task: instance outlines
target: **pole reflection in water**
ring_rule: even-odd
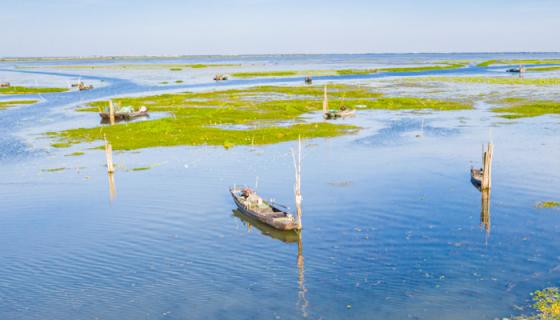
[[[486,190],[482,190],[481,195],[481,207],[480,224],[481,228],[485,229],[487,235],[491,234],[490,233],[491,228],[490,209],[490,191],[491,190],[487,189]]]
[[[115,182],[114,173],[108,173],[109,187],[109,199],[111,203],[116,199],[116,189]]]
[[[309,303],[306,296],[307,292],[307,288],[305,287],[303,246],[302,241],[302,234],[301,230],[295,231],[279,231],[255,219],[246,216],[237,210],[233,210],[233,216],[239,218],[247,228],[247,232],[251,232],[252,228],[253,227],[259,230],[264,235],[274,239],[279,240],[285,243],[297,243],[298,247],[297,256],[297,263],[298,277],[297,281],[298,285],[298,297],[296,307],[300,310],[303,317],[308,317],[309,314],[308,309]]]
[[[307,310],[309,303],[306,297],[307,290],[305,286],[304,279],[304,265],[303,248],[301,231],[298,231],[298,253],[297,257],[298,277],[298,300],[297,305],[301,311],[303,317],[308,317],[308,312]]]

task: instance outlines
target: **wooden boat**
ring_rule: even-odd
[[[483,171],[483,169],[478,169],[471,167],[471,182],[475,187],[480,188],[482,183]]]
[[[0,88],[6,88],[11,86],[12,85],[8,82],[1,82],[0,84]]]
[[[305,84],[310,84],[308,85],[312,84],[312,77],[310,76],[306,76],[304,80]]]
[[[115,121],[126,121],[141,117],[149,117],[148,110],[147,108],[143,106],[138,111],[126,112],[115,112],[114,115]],[[110,112],[100,112],[99,114],[101,118],[103,123],[110,121]]]
[[[507,70],[507,72],[512,73],[522,73],[526,72],[526,68],[521,66],[518,68],[512,68]]]
[[[298,230],[298,225],[296,219],[292,214],[288,212],[288,208],[284,206],[263,200],[255,191],[247,187],[241,188],[233,187],[230,188],[230,192],[240,212],[245,215],[253,218],[276,229],[285,231],[290,230]]]
[[[80,91],[89,90],[93,89],[93,85],[86,85],[82,82],[80,82],[77,86]]]
[[[216,74],[214,78],[212,78],[216,81],[223,81],[228,80],[229,76],[227,75],[220,74]]]
[[[351,116],[355,114],[355,110],[350,109],[344,106],[343,106],[338,110],[331,110],[327,112],[324,113],[324,118],[326,119],[330,119],[343,118]]]

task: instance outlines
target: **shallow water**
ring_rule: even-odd
[[[476,110],[437,113],[358,111],[355,118],[342,120],[364,127],[358,134],[331,139],[317,139],[305,141],[303,169],[303,228],[301,238],[274,233],[235,215],[227,187],[234,184],[258,184],[258,193],[292,205],[293,168],[289,152],[294,142],[261,147],[174,147],[115,153],[114,196],[110,196],[103,151],[87,149],[100,143],[53,150],[40,132],[95,125],[89,114],[73,113],[71,108],[85,101],[112,96],[155,92],[162,89],[117,76],[103,78],[105,86],[90,92],[44,95],[42,104],[0,111],[0,191],[3,201],[0,211],[0,319],[303,319],[487,319],[529,312],[530,292],[559,283],[560,257],[557,247],[560,211],[535,209],[536,202],[560,198],[560,120],[552,116],[512,121],[499,118],[482,106]],[[481,146],[490,136],[495,144],[494,176],[490,202],[489,227],[481,226],[481,193],[469,183],[469,167],[480,165]],[[360,66],[365,58],[384,64],[429,61],[429,57],[389,56],[327,56],[311,63]],[[286,57],[242,57],[256,63],[285,62]],[[181,90],[211,88],[216,84],[199,82],[182,85]],[[229,86],[289,80],[230,81]],[[292,58],[288,62],[305,68],[310,57]],[[431,59],[466,59],[461,55],[443,55]],[[367,77],[340,77],[345,80],[376,81]],[[64,156],[74,151],[86,152],[83,156]],[[149,171],[132,170],[153,165]]]

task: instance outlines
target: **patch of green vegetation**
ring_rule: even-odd
[[[71,146],[71,144],[70,143],[62,142],[58,142],[60,143],[55,143],[51,144],[52,147],[57,148],[67,148]]]
[[[560,293],[559,289],[553,287],[538,291],[532,294],[534,303],[532,307],[536,310],[537,314],[530,316],[525,316],[515,317],[511,320],[556,320],[560,319]]]
[[[397,73],[402,72],[416,72],[438,70],[446,70],[464,67],[467,64],[459,63],[453,63],[455,64],[435,65],[412,67],[398,67],[390,68],[368,69],[350,69],[328,70],[301,70],[297,71],[293,70],[277,71],[247,72],[243,72],[233,73],[232,76],[240,78],[273,77],[298,76],[321,76],[344,75],[362,75],[371,74],[379,72],[393,72]]]
[[[466,84],[485,84],[508,85],[534,85],[539,86],[556,85],[560,85],[560,78],[525,78],[503,77],[486,77],[478,76],[476,77],[417,77],[409,79],[406,79],[406,81],[412,81],[441,82],[468,83]]]
[[[233,77],[242,78],[264,77],[279,77],[292,76],[296,76],[300,73],[296,71],[264,71],[262,72],[237,72],[232,74]]]
[[[185,82],[182,80],[176,80],[175,83],[179,84]]]
[[[135,108],[144,105],[149,106],[150,110],[172,113],[173,117],[169,118],[94,128],[82,128],[49,134],[58,138],[63,145],[102,140],[105,135],[115,150],[128,150],[160,146],[195,145],[212,145],[230,148],[237,145],[266,144],[295,140],[299,136],[306,138],[332,137],[355,132],[358,128],[354,126],[328,123],[299,123],[303,114],[322,110],[323,88],[318,86],[262,86],[253,88],[191,93],[165,94],[155,96],[113,99],[117,104],[129,105]],[[417,98],[385,97],[368,87],[345,85],[329,85],[330,106],[336,108],[344,105],[351,108],[360,106],[365,109],[410,110],[424,109],[441,110],[459,110],[473,108],[469,105],[457,102]],[[107,105],[106,100],[90,103],[92,111]],[[290,126],[285,121],[295,121]]]
[[[556,101],[533,101],[521,98],[510,98],[500,101],[503,103],[509,105],[492,109],[493,112],[502,113],[501,117],[509,119],[514,119],[531,117],[535,117],[552,114],[560,114],[560,102]]]
[[[81,156],[85,154],[84,152],[74,152],[72,153],[64,155],[66,156]]]
[[[130,170],[132,171],[143,171],[151,169],[152,168],[148,166],[146,167],[137,167]]]
[[[181,71],[184,69],[180,68],[174,67],[176,68],[171,68],[168,70],[173,71]]]
[[[560,66],[548,66],[546,67],[530,67],[526,69],[529,71],[539,72],[556,71],[560,70]]]
[[[165,85],[169,83],[168,81],[164,81],[159,83]]]
[[[342,69],[340,70],[336,70],[336,73],[339,75],[359,75],[376,73],[379,71],[376,69]]]
[[[534,65],[543,64],[560,64],[560,59],[541,59],[543,60],[537,59],[514,59],[510,60],[488,60],[477,64],[477,66],[482,67],[486,67],[494,65],[523,65],[530,64]]]
[[[29,87],[15,86],[11,86],[9,87],[4,87],[0,88],[0,94],[35,94],[48,93],[65,92],[69,90],[66,88],[41,87]]]
[[[62,167],[60,168],[54,168],[44,169],[41,171],[46,172],[57,172],[66,170],[67,169]]]
[[[448,70],[461,68],[466,66],[463,64],[455,63],[457,64],[452,64],[436,66],[427,66],[409,67],[405,67],[385,68],[379,69],[379,71],[386,72],[418,72],[427,71]]]
[[[560,202],[554,201],[542,201],[537,204],[537,208],[553,208],[560,207]]]
[[[0,110],[15,106],[28,105],[33,104],[37,102],[37,100],[13,100],[9,101],[0,101]]]

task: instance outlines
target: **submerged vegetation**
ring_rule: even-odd
[[[527,68],[528,71],[539,72],[557,71],[559,71],[560,70],[560,66],[546,66],[544,67],[531,67]]]
[[[501,117],[511,119],[535,117],[552,114],[560,114],[560,102],[556,101],[534,101],[518,98],[511,99],[505,99],[500,101],[508,106],[498,107],[491,110],[495,112],[502,113]]]
[[[113,100],[118,104],[127,105],[137,108],[143,105],[149,106],[151,111],[171,113],[172,117],[168,118],[93,128],[82,128],[49,134],[60,140],[52,146],[66,146],[70,144],[102,140],[105,135],[112,144],[114,149],[128,150],[159,146],[194,145],[214,145],[228,148],[236,145],[267,144],[293,140],[300,136],[306,138],[332,137],[354,132],[359,128],[351,125],[334,124],[325,122],[315,123],[305,123],[301,117],[304,114],[321,110],[323,89],[316,86],[295,87],[281,86],[262,86],[253,88],[194,93],[183,93],[131,98],[121,98]],[[457,102],[417,98],[393,97],[385,97],[367,87],[344,85],[331,85],[329,95],[332,107],[346,106],[352,108],[373,109],[406,110],[428,109],[435,110],[459,110],[473,108],[469,105]],[[106,106],[107,102],[101,101],[92,103],[90,108],[80,111],[96,111],[100,107]]]
[[[9,87],[4,87],[0,88],[0,94],[33,94],[50,93],[65,92],[69,90],[66,88],[43,87],[31,87],[15,86],[11,86]]]
[[[33,104],[37,102],[37,100],[13,100],[9,101],[0,101],[0,110],[5,109],[11,107],[24,105],[28,105]]]

